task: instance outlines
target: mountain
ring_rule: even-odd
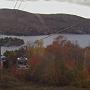
[[[0,9],[0,32],[1,34],[12,35],[43,35],[59,33],[60,31],[60,33],[64,33],[81,34],[90,34],[90,19],[83,18],[78,16],[66,14],[35,14],[23,11],[12,9]],[[64,29],[67,28],[67,30]],[[64,32],[61,32],[62,31]]]

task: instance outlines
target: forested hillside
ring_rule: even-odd
[[[88,19],[83,18],[78,16],[65,14],[36,14],[30,13],[23,11],[18,10],[6,9],[0,9],[0,30],[1,34],[4,33],[2,34],[13,35],[44,35],[48,34],[53,33],[53,34],[58,33],[64,29],[67,28],[69,28],[63,32],[61,33],[65,33],[80,34],[90,34],[90,20]],[[75,26],[73,27],[70,26]],[[72,27],[70,28],[67,27]]]

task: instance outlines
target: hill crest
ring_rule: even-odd
[[[67,30],[61,33],[78,34],[90,34],[90,20],[85,18],[74,15],[64,14],[35,14],[24,11],[13,9],[0,9],[0,32],[7,35],[29,35],[27,36],[34,35],[32,36],[37,35],[46,35],[51,33],[56,34],[58,32],[63,30],[64,29],[77,24],[79,25],[72,27]]]

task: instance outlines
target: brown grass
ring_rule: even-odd
[[[0,90],[90,90],[90,88],[79,88],[67,86],[66,87],[62,87],[48,86],[43,86],[30,83],[31,82],[28,83],[24,82],[26,83],[16,82],[8,82],[10,83],[5,83],[5,85],[0,87]]]

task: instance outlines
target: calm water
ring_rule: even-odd
[[[56,40],[54,39],[60,35],[63,36],[68,40],[69,40],[74,43],[77,41],[80,46],[83,47],[90,46],[90,35],[83,35],[69,34],[55,34],[53,35],[48,38],[44,39],[43,43],[44,41],[44,46],[46,46],[52,44],[53,40]],[[9,37],[16,37],[24,40],[25,44],[27,44],[27,42],[32,43],[36,40],[38,40],[42,38],[47,37],[47,35],[39,36],[10,36],[4,35],[0,35],[0,38]],[[4,47],[0,48],[2,49],[2,54],[7,50],[11,51],[9,50],[15,50],[19,48],[20,48],[20,46],[18,47]]]

